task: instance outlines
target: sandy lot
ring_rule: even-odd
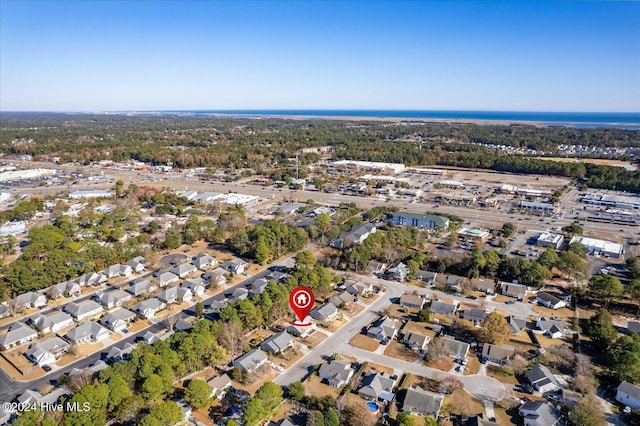
[[[403,360],[409,362],[414,362],[417,358],[417,352],[413,351],[405,345],[395,340],[390,342],[384,352],[384,355]]]
[[[353,346],[358,348],[372,352],[376,350],[379,346],[379,341],[371,337],[362,334],[358,334],[351,339],[349,343]]]
[[[338,394],[339,394],[338,389],[322,383],[322,379],[317,375],[313,374],[304,382],[305,390],[308,395],[312,395],[316,396],[320,398],[328,395],[337,398]]]

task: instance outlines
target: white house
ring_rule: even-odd
[[[640,387],[629,382],[624,381],[620,383],[617,389],[616,400],[621,403],[633,409],[640,409]]]
[[[99,304],[92,300],[88,300],[80,303],[71,302],[64,306],[63,310],[72,316],[76,321],[80,321],[87,318],[91,318],[99,315],[103,312],[103,307]]]
[[[68,313],[58,311],[46,316],[41,314],[36,314],[28,320],[35,326],[37,330],[43,333],[54,332],[54,333],[64,328],[73,324],[73,319]]]
[[[5,350],[13,346],[23,344],[37,338],[37,332],[26,324],[22,322],[14,322],[9,328],[6,334],[0,336],[0,349]]]
[[[184,263],[177,265],[170,269],[169,272],[171,272],[177,275],[178,277],[183,278],[197,271],[197,269],[194,265],[187,263]]]
[[[223,399],[226,393],[226,389],[230,387],[232,384],[230,377],[226,374],[210,379],[207,383],[211,388],[211,397],[215,396],[217,400]]]
[[[154,317],[157,312],[161,310],[166,308],[166,304],[156,298],[151,298],[142,302],[134,307],[133,311],[143,318],[148,319]]]
[[[565,301],[559,298],[552,294],[544,292],[540,292],[542,293],[538,293],[536,299],[539,304],[544,306],[550,309],[559,309],[567,305]]]
[[[115,307],[120,307],[126,302],[132,299],[132,295],[130,293],[117,289],[111,291],[102,293],[97,293],[95,296],[96,300],[106,308],[109,309]]]
[[[47,305],[46,301],[46,297],[44,294],[33,292],[27,292],[16,297],[15,302],[16,306],[20,307],[33,308],[39,308],[43,307]]]
[[[66,334],[65,337],[70,343],[79,345],[90,341],[95,342],[102,340],[109,337],[109,332],[106,328],[95,322],[89,321],[91,322],[84,322],[80,324],[75,328]]]
[[[126,328],[129,323],[135,319],[135,313],[123,308],[119,308],[107,313],[100,319],[100,324],[115,332]]]
[[[319,376],[327,381],[330,386],[335,387],[339,387],[347,384],[354,374],[355,371],[350,363],[342,361],[334,360],[327,363],[322,364],[318,372]]]
[[[109,267],[105,270],[105,275],[109,278],[113,278],[119,276],[124,276],[122,277],[130,276],[133,272],[132,267],[128,265],[116,264]]]

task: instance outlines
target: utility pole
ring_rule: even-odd
[[[299,178],[298,161],[299,159],[298,154],[296,154],[296,182]]]

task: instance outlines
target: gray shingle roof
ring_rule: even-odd
[[[285,330],[272,336],[264,340],[261,344],[261,349],[268,352],[275,353],[284,351],[287,348],[294,342],[291,337]]]
[[[407,389],[403,404],[402,410],[437,417],[443,401],[443,396],[426,391],[416,386]]]
[[[639,401],[640,401],[640,387],[629,382],[625,380],[625,381],[621,382],[617,389],[619,391],[621,391],[633,398]]]

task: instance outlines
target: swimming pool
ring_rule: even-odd
[[[378,404],[372,401],[370,401],[366,403],[367,406],[372,413],[376,413],[379,409],[379,408]]]

